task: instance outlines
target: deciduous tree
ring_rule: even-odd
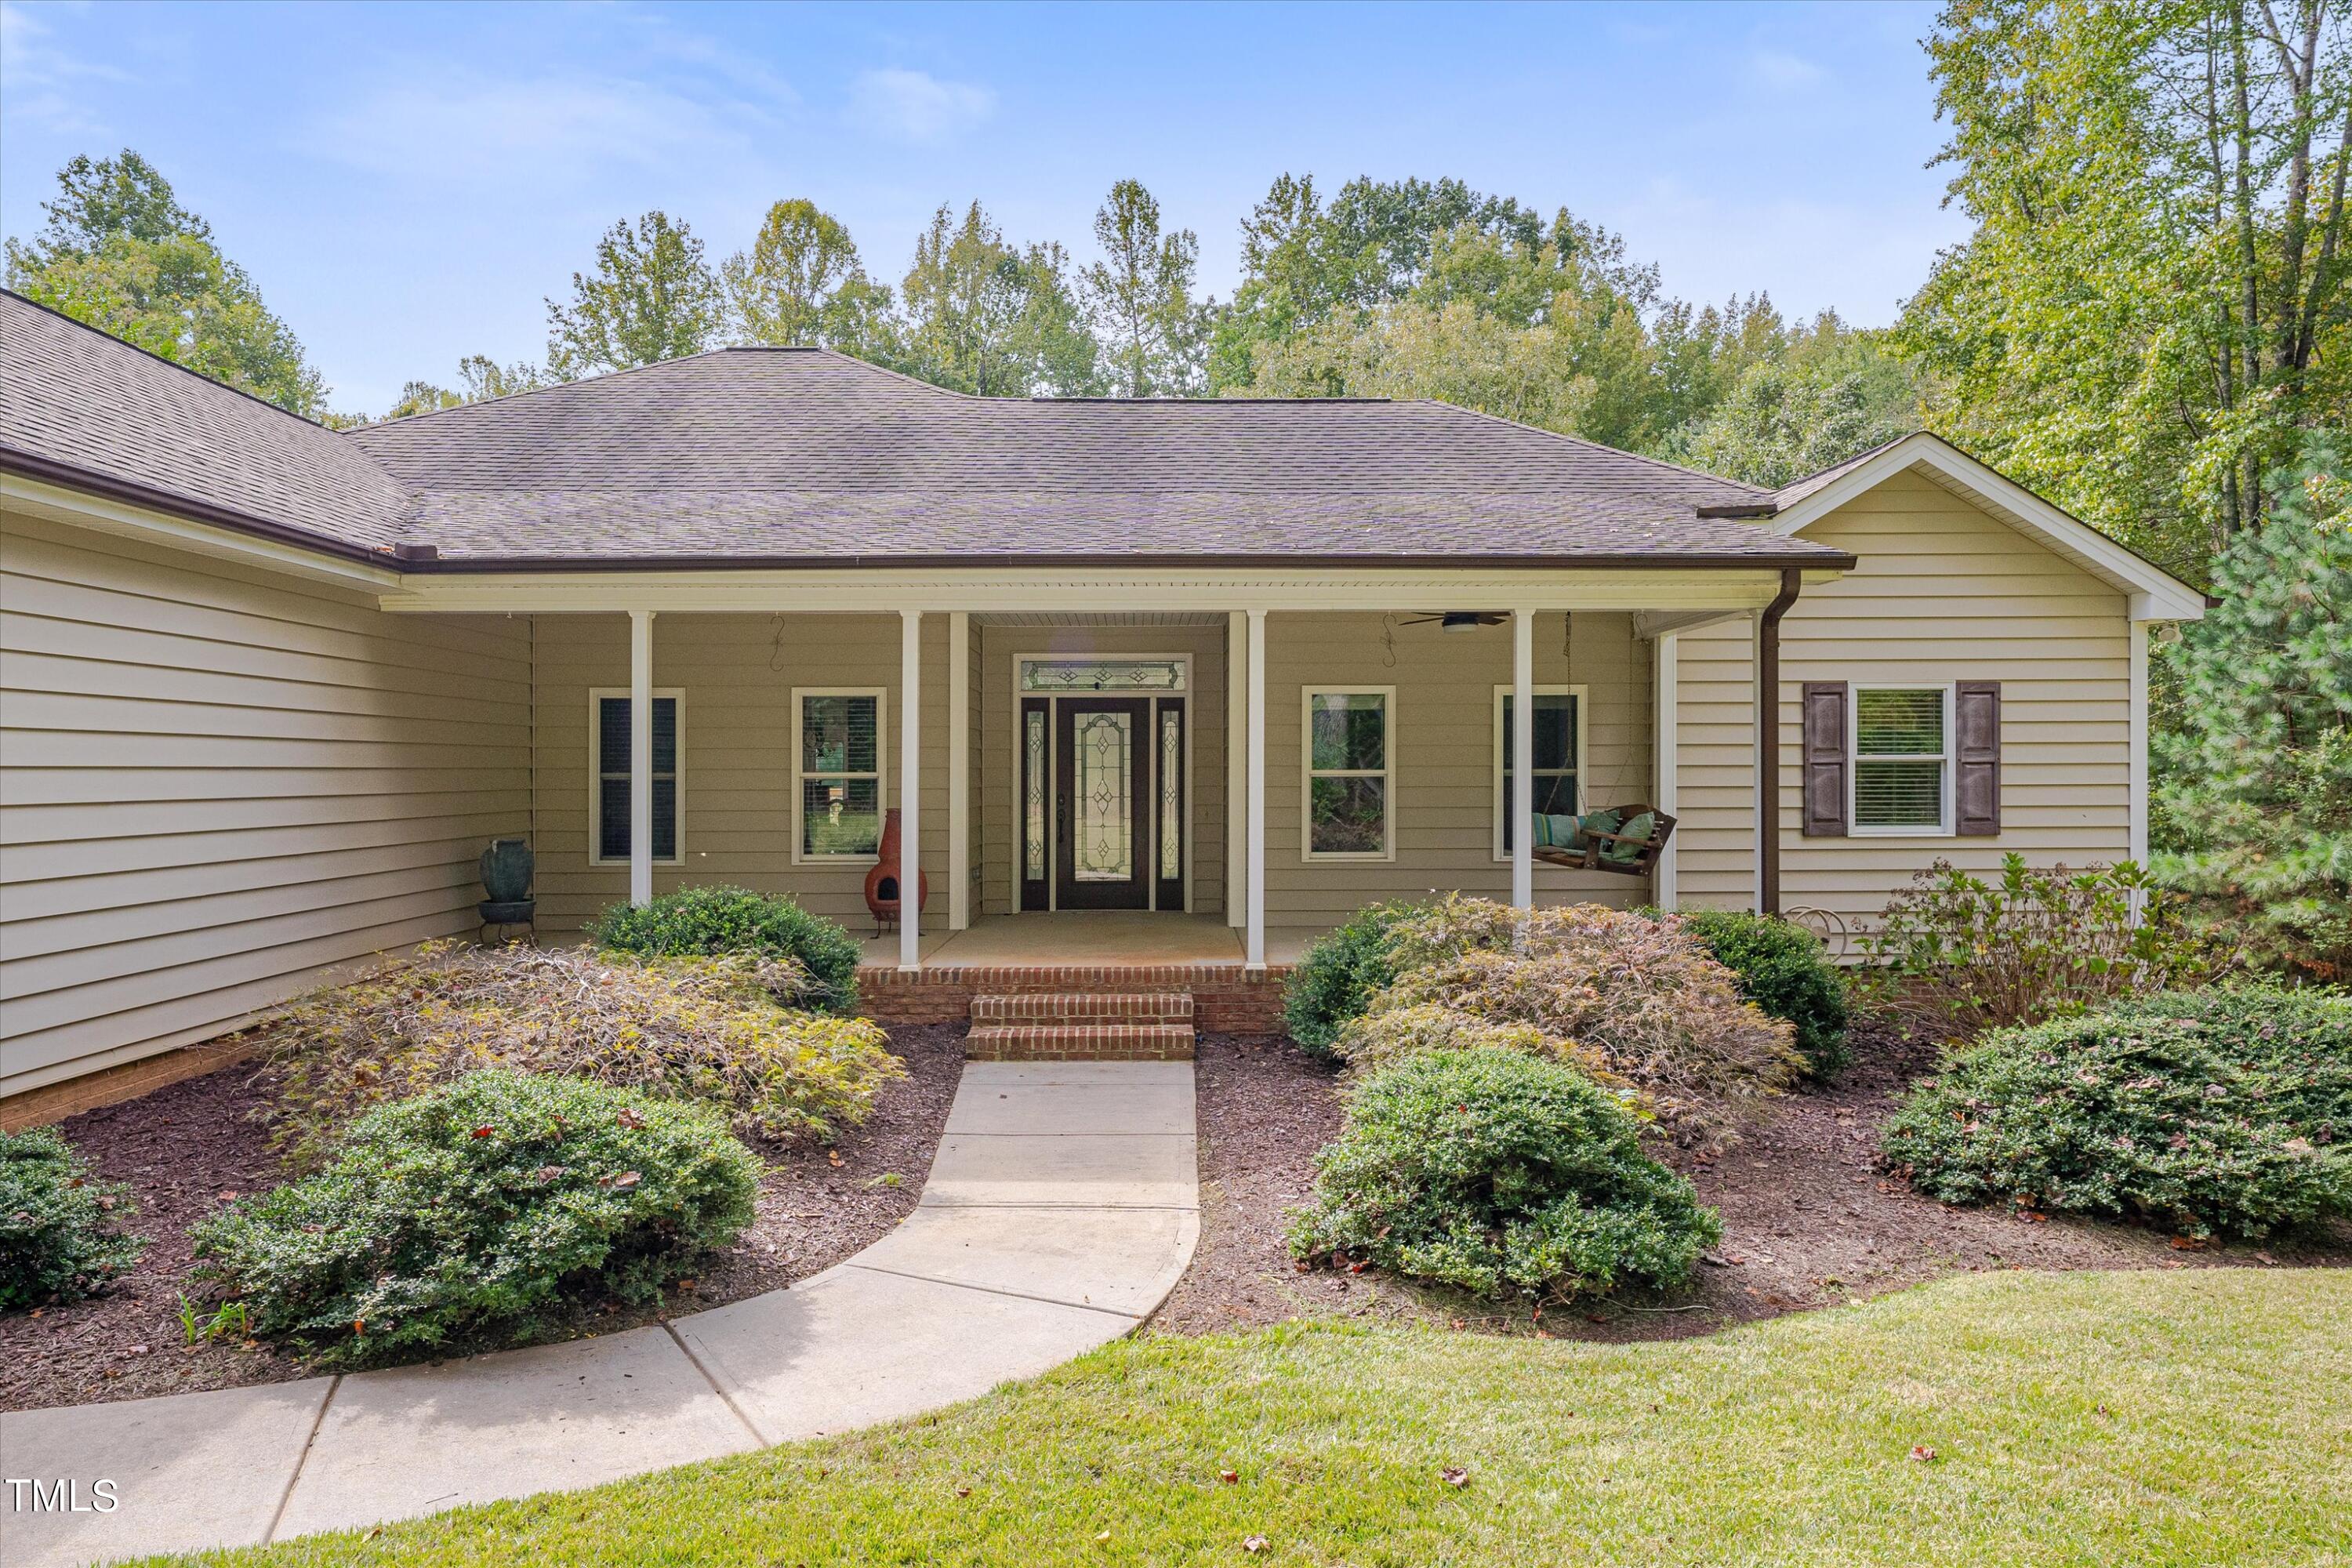
[[[1079,271],[1089,323],[1102,348],[1113,383],[1129,396],[1179,395],[1200,390],[1202,380],[1202,318],[1191,296],[1198,262],[1198,237],[1189,229],[1162,234],[1159,204],[1139,181],[1119,180],[1096,216],[1093,233],[1104,258]]]
[[[30,244],[10,238],[5,247],[7,285],[19,293],[113,336],[305,416],[326,417],[328,389],[289,326],[268,310],[248,274],[221,253],[206,221],[179,204],[168,180],[139,153],[127,149],[111,159],[72,158],[58,174],[59,195],[43,205],[47,226]]]
[[[736,341],[751,344],[823,346],[885,360],[890,359],[889,330],[890,289],[868,279],[851,235],[839,221],[803,198],[780,201],[772,205],[751,247],[727,260],[720,273],[730,311],[730,329]]]
[[[938,384],[986,395],[1078,395],[1098,390],[1097,343],[1087,331],[1069,282],[1067,256],[1058,244],[1011,246],[975,200],[959,221],[943,204],[916,246],[915,257],[900,288],[899,353],[902,369]]]
[[[566,305],[547,299],[550,370],[560,379],[572,379],[703,352],[718,341],[724,321],[724,301],[718,279],[705,260],[702,242],[657,208],[634,221],[619,221],[599,239],[594,271],[573,274],[572,300]]]

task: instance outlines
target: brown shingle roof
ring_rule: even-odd
[[[1843,559],[1836,552],[1695,509],[1766,502],[1767,491],[1427,400],[1044,400],[976,397],[950,392],[823,350],[727,350],[336,435],[9,296],[0,300],[0,448],[370,550],[430,543],[444,567],[773,561],[887,563],[965,557],[1453,559],[1756,563]]]
[[[374,551],[399,539],[411,506],[406,489],[363,451],[323,427],[0,290],[0,448],[26,458],[95,477],[126,491],[140,491],[317,536],[320,541]]]

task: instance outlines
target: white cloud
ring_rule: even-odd
[[[1757,51],[1748,61],[1750,73],[1764,85],[1777,89],[1789,90],[1818,85],[1826,79],[1827,74],[1821,66],[1788,52],[1767,48]]]
[[[121,83],[133,80],[130,74],[112,65],[83,59],[56,43],[54,30],[21,5],[0,3],[0,114],[37,123],[60,133],[95,133],[104,131],[104,123],[94,116],[78,86],[94,81]]]
[[[863,71],[851,84],[846,115],[852,124],[892,139],[913,142],[937,142],[978,126],[992,115],[996,102],[994,91],[980,85],[941,80],[919,70],[886,68]]]
[[[500,77],[467,69],[424,70],[409,64],[359,89],[345,106],[317,122],[306,149],[374,172],[446,179],[468,177],[577,182],[614,163],[657,169],[696,157],[744,153],[756,132],[774,123],[767,105],[688,80],[652,81],[587,73]]]

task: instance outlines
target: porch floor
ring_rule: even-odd
[[[1054,967],[1070,965],[1240,964],[1244,956],[1241,932],[1226,924],[1223,916],[1134,911],[1058,911],[982,917],[963,931],[925,929],[919,946],[925,966]],[[864,941],[863,963],[891,968],[898,962],[898,935],[895,931]]]

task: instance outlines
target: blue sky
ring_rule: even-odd
[[[1659,261],[1670,291],[1700,300],[1762,288],[1793,315],[1833,305],[1857,323],[1884,324],[1964,226],[1939,205],[1944,175],[1924,166],[1942,141],[1920,48],[1933,9],[1920,5],[1171,7],[58,4],[0,2],[0,227],[28,236],[66,157],[135,146],[160,165],[304,342],[343,409],[380,412],[412,375],[449,383],[462,353],[537,359],[544,348],[544,310],[613,220],[658,205],[692,225],[716,260],[746,244],[772,199],[808,195],[848,224],[875,275],[894,283],[932,208],[979,196],[1014,240],[1057,238],[1086,258],[1093,212],[1115,179],[1138,176],[1202,242],[1202,285],[1223,297],[1236,279],[1238,223],[1280,172],[1313,173],[1328,189],[1352,176],[1454,175],[1548,209],[1562,205],[1624,234],[1633,255]]]

